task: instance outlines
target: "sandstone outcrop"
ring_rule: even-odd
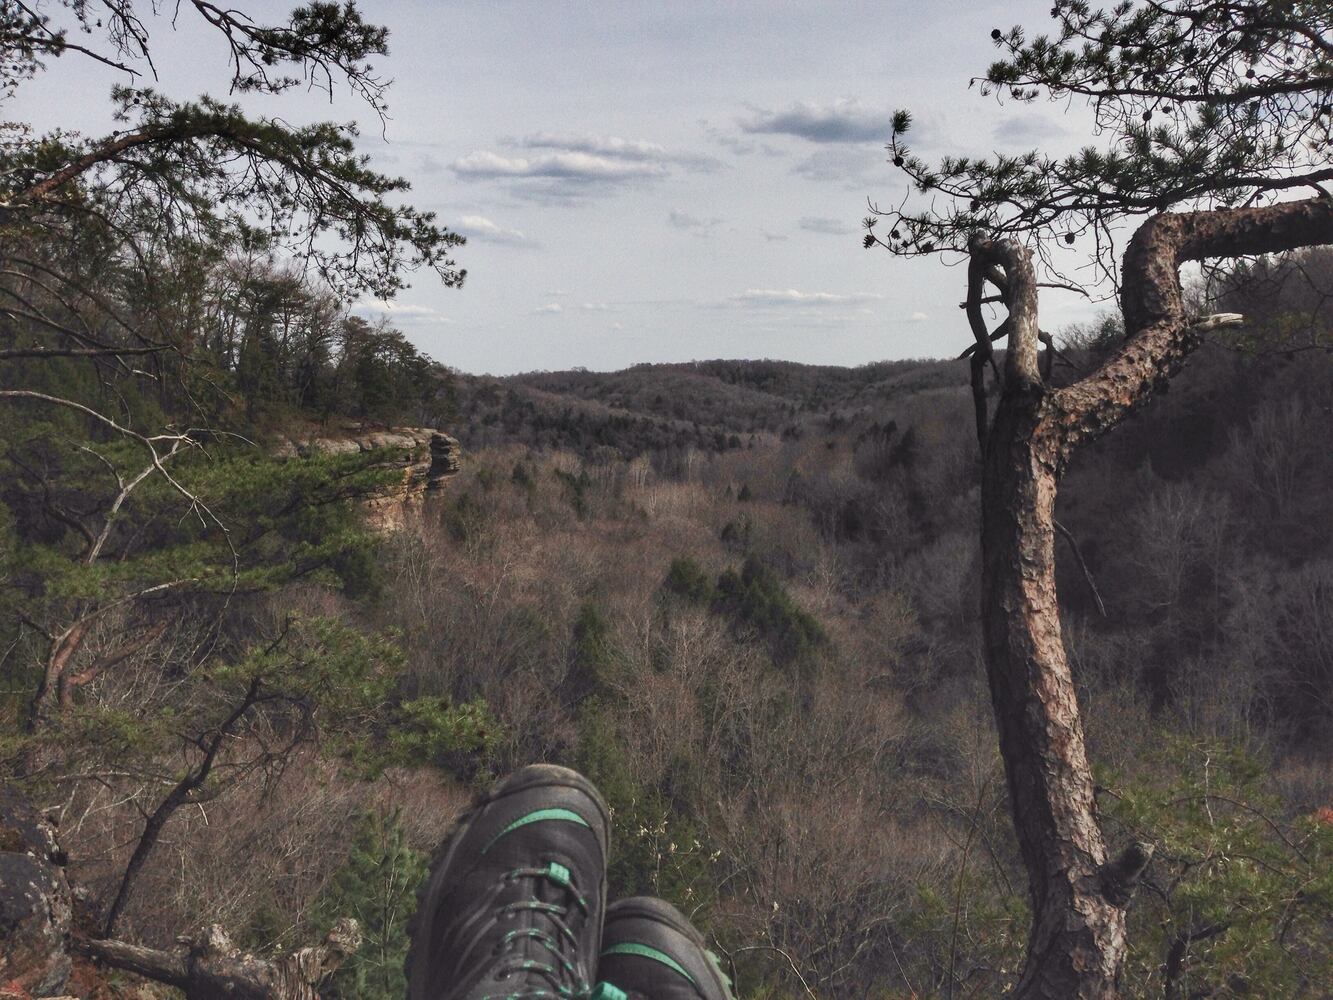
[[[428,428],[393,428],[378,430],[345,428],[307,437],[298,436],[281,438],[272,453],[281,458],[294,458],[325,454],[383,453],[381,461],[384,467],[400,469],[402,474],[401,486],[386,495],[367,502],[366,507],[372,525],[382,531],[404,530],[413,519],[424,512],[428,493],[440,488],[448,478],[458,472],[462,447],[455,438],[439,430]]]

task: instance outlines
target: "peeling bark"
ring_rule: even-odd
[[[1122,303],[1128,334],[1122,347],[1096,371],[1064,389],[1050,390],[1040,364],[1035,281],[1029,251],[1017,244],[978,240],[972,242],[968,305],[978,361],[991,341],[979,323],[983,281],[997,284],[1010,314],[1001,329],[1009,338],[999,403],[983,439],[982,524],[983,579],[982,618],[989,681],[1016,830],[1027,873],[1033,918],[1025,963],[1014,996],[1020,1000],[1115,1000],[1127,950],[1124,910],[1151,855],[1151,845],[1132,845],[1112,861],[1100,827],[1074,683],[1063,645],[1055,580],[1054,511],[1058,482],[1075,447],[1109,430],[1178,371],[1200,340],[1202,325],[1188,321],[1177,275],[1182,261],[1278,251],[1333,242],[1333,199],[1318,198],[1257,208],[1158,215],[1144,224],[1131,240],[1124,263]],[[1216,325],[1238,319],[1218,316]]]

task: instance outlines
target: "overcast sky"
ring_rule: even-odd
[[[421,273],[394,303],[360,302],[362,314],[387,313],[422,349],[449,366],[480,374],[568,368],[616,369],[638,362],[722,358],[777,358],[832,365],[958,353],[970,340],[960,311],[963,272],[934,260],[904,262],[859,244],[868,199],[893,205],[905,192],[903,177],[884,161],[890,112],[904,106],[916,114],[915,149],[929,155],[1066,148],[1084,138],[1082,113],[1065,116],[1063,105],[1002,106],[967,86],[995,57],[989,30],[1018,23],[1046,31],[1050,0],[999,3],[928,0],[830,3],[494,0],[436,3],[390,0],[361,6],[390,29],[390,56],[379,65],[394,81],[386,131],[344,90],[332,103],[303,94],[247,104],[290,120],[362,120],[364,149],[381,169],[412,181],[412,201],[470,239],[455,255],[470,274],[462,289],[444,289]],[[105,98],[116,75],[67,55],[4,107],[4,117],[100,134],[109,130]],[[154,22],[159,89],[180,100],[205,92],[226,97],[225,50],[183,17],[175,36],[164,18]],[[1042,301],[1044,327],[1089,318],[1095,307],[1057,291]]]

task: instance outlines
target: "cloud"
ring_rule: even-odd
[[[792,167],[792,173],[818,183],[837,183],[848,190],[864,191],[867,187],[877,187],[892,179],[888,167],[884,166],[885,157],[883,151],[877,148],[840,146],[820,149]]]
[[[929,318],[928,314],[920,311],[915,311],[907,317],[907,321],[915,323],[927,321]]]
[[[558,303],[553,302],[541,306],[535,309],[533,313],[542,314],[557,314],[563,312],[563,307]]]
[[[1057,140],[1068,136],[1068,130],[1050,119],[1034,114],[1008,118],[995,127],[992,132],[993,141],[1012,146],[1030,146],[1053,140]]]
[[[375,299],[358,299],[351,304],[350,309],[353,313],[366,314],[384,318],[395,324],[445,324],[454,322],[432,307]]]
[[[578,152],[596,156],[645,161],[661,161],[667,158],[667,150],[659,144],[611,136],[603,137],[586,134],[564,134],[543,132],[527,136],[518,141],[517,145],[525,148],[554,149],[569,152]]]
[[[550,149],[626,161],[657,164],[663,166],[679,166],[695,172],[711,173],[722,169],[724,164],[715,157],[692,153],[673,152],[656,143],[639,140],[631,140],[613,136],[599,136],[588,134],[548,133],[544,132],[524,137],[516,144],[524,148],[537,149]]]
[[[670,151],[660,144],[641,140],[632,140],[614,136],[601,136],[586,134],[541,132],[524,137],[513,144],[525,149],[549,149],[562,152],[581,153],[594,156],[626,161],[680,166],[693,171],[711,173],[723,168],[724,164],[717,158],[703,154]]]
[[[583,302],[580,307],[583,311],[604,312],[613,311],[614,307],[606,303],[600,302]]]
[[[856,230],[839,220],[825,217],[813,217],[807,216],[800,219],[798,223],[799,228],[807,231],[829,235],[844,236],[853,234]]]
[[[488,151],[475,151],[453,161],[449,168],[462,179],[529,178],[544,178],[587,183],[614,183],[632,179],[663,176],[667,171],[661,164],[619,159],[580,152],[560,152],[531,158],[502,156]]]
[[[891,113],[886,110],[862,106],[855,98],[844,98],[829,104],[798,102],[785,111],[755,109],[752,118],[740,122],[741,130],[751,134],[780,134],[794,136],[815,143],[847,143],[886,142],[891,132]]]
[[[695,231],[699,235],[709,235],[714,227],[722,223],[722,218],[700,218],[680,210],[672,209],[668,217],[670,223],[677,228]]]
[[[699,124],[709,139],[711,141],[730,150],[734,155],[745,156],[759,154],[773,158],[779,158],[787,155],[786,151],[768,142],[739,136],[711,124],[706,120],[700,120]]]
[[[510,147],[514,152],[474,151],[454,160],[448,167],[462,180],[508,182],[512,195],[553,204],[576,202],[593,193],[606,193],[627,185],[657,180],[680,170],[710,174],[724,167],[716,157],[690,153],[673,152],[654,142],[589,134],[540,132],[517,139],[501,139],[501,144]]]
[[[767,242],[786,242],[790,237],[786,234],[770,232],[766,230],[761,230],[762,235]]]
[[[460,218],[454,228],[463,235],[484,242],[513,246],[530,247],[537,246],[536,242],[519,230],[502,227],[488,218],[482,216],[468,215]]]
[[[738,295],[731,296],[728,302],[737,305],[772,307],[800,306],[798,307],[845,305],[854,303],[881,299],[883,295],[862,292],[845,294],[838,294],[823,292],[805,292],[794,289],[750,289]]]

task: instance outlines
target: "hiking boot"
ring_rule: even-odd
[[[633,996],[637,994],[652,1000],[734,1000],[729,979],[722,971],[717,957],[707,949],[703,938],[679,910],[662,900],[648,897],[636,897],[615,902],[607,911],[598,970],[599,979]]]
[[[532,765],[511,774],[461,817],[439,848],[418,898],[407,962],[408,1000],[528,1000],[584,997],[591,991],[605,909],[609,812],[601,796],[587,779],[574,771],[551,765]]]

